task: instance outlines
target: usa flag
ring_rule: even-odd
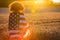
[[[29,29],[29,25],[26,20],[24,14],[25,13],[14,12],[12,13],[10,13],[9,18],[9,28],[8,26],[9,30],[9,40],[20,40],[27,35],[28,35],[28,34],[30,30]]]

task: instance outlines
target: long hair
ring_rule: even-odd
[[[15,1],[10,4],[9,5],[9,11],[17,11],[21,10],[21,12],[24,8],[24,7],[19,1]]]

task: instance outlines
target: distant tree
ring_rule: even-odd
[[[14,1],[23,1],[21,0],[0,0],[0,7],[8,7],[9,4]]]

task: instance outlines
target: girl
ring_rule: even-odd
[[[28,36],[29,34],[30,36],[29,32],[30,34],[30,28],[29,30],[30,27],[27,22],[26,20],[23,12],[24,8],[22,4],[17,1],[14,2],[9,5],[10,14],[9,17],[9,28],[8,26],[9,30],[9,40],[20,40],[24,39],[25,40],[24,38]],[[27,38],[26,40],[28,40]]]

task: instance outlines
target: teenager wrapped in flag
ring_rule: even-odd
[[[25,40],[24,37],[28,36],[30,32],[30,27],[28,23],[29,22],[27,22],[23,12],[24,8],[22,4],[17,1],[14,2],[9,5],[10,14],[9,17],[9,28],[8,26],[9,32],[9,40],[20,40],[24,39]]]

